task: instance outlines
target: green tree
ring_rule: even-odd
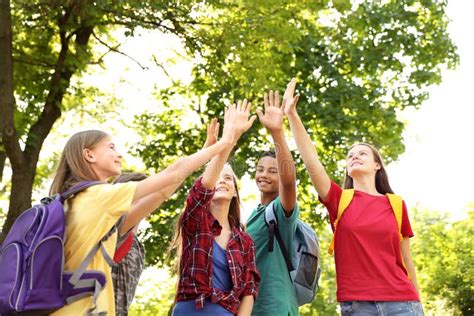
[[[145,141],[135,147],[135,153],[142,157],[148,168],[159,169],[167,165],[171,158],[196,151],[203,142],[204,126],[211,117],[220,115],[223,104],[246,98],[259,105],[264,90],[270,87],[282,90],[292,75],[298,78],[298,92],[301,96],[298,107],[302,119],[315,140],[322,160],[335,180],[340,180],[344,171],[340,163],[344,158],[348,146],[357,141],[368,141],[379,147],[387,162],[394,160],[404,149],[401,137],[404,124],[397,119],[397,112],[408,107],[418,107],[427,96],[427,86],[441,81],[440,72],[443,67],[454,67],[458,61],[454,46],[446,31],[448,21],[445,13],[446,1],[368,1],[357,4],[347,1],[259,1],[209,2],[205,10],[195,10],[194,17],[203,23],[191,31],[191,36],[200,39],[199,47],[187,49],[194,59],[193,80],[189,86],[178,82],[169,88],[160,90],[157,95],[167,110],[160,114],[143,114],[137,118],[136,126]],[[152,227],[148,232],[147,248],[150,262],[165,263],[167,257],[163,252],[175,217],[183,206],[190,179],[176,197],[161,208],[162,212],[151,219]],[[233,164],[238,176],[253,173],[259,150],[269,146],[268,137],[257,122],[241,139],[233,156]],[[305,209],[315,209],[317,202],[310,194],[307,176],[296,153],[299,171],[299,195]],[[321,216],[314,213],[309,218],[314,222],[321,221]],[[191,118],[189,124],[184,128],[182,118]]]
[[[21,211],[31,206],[31,195],[38,164],[38,159],[44,142],[54,125],[65,111],[82,109],[76,105],[81,103],[90,91],[80,84],[80,78],[90,64],[102,64],[104,56],[111,52],[119,52],[120,38],[114,38],[110,31],[120,28],[125,36],[132,36],[138,27],[171,33],[182,38],[186,46],[199,50],[198,40],[188,34],[201,22],[191,17],[192,13],[207,2],[183,1],[109,1],[71,0],[66,1],[48,0],[44,1],[2,0],[0,4],[0,154],[0,179],[3,175],[7,158],[12,170],[9,207],[6,220],[0,237],[1,241]]]
[[[474,230],[474,212],[470,212],[467,219],[452,223],[448,222],[447,215],[427,210],[423,211],[416,210],[412,219],[413,226],[416,236],[412,248],[413,256],[421,288],[421,294],[425,309],[436,314],[444,313],[472,315],[474,308],[474,251],[472,237]]]

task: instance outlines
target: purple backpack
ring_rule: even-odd
[[[93,296],[94,306],[89,313],[94,314],[95,302],[106,281],[105,276],[102,272],[93,270],[86,270],[89,263],[100,248],[108,264],[113,266],[113,260],[108,256],[102,243],[114,234],[123,217],[112,228],[90,251],[76,271],[64,271],[65,215],[63,205],[66,199],[89,187],[104,182],[96,182],[88,181],[80,183],[64,193],[42,199],[40,204],[36,205],[22,213],[17,219],[4,241],[0,250],[0,316],[25,312],[35,312],[35,314],[47,314],[64,306],[87,296]]]

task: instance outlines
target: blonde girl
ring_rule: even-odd
[[[154,208],[149,206],[157,204],[157,196],[162,195],[162,190],[167,190],[171,187],[176,188],[189,175],[232,144],[234,140],[235,127],[231,120],[224,127],[222,137],[220,141],[189,156],[178,159],[164,170],[155,175],[141,181],[116,184],[106,184],[96,185],[88,188],[67,201],[66,208],[65,270],[76,270],[90,249],[97,244],[103,235],[108,232],[122,215],[127,215],[121,230],[125,231],[134,226]],[[112,137],[107,133],[96,130],[88,130],[76,134],[71,137],[63,150],[50,192],[52,194],[62,192],[83,181],[104,181],[121,173],[121,162],[122,156],[116,149]],[[95,307],[91,298],[87,297],[66,306],[57,311],[52,315],[85,315],[95,308],[96,312],[104,312],[108,315],[115,315],[114,293],[112,287],[111,270],[102,253],[98,252],[86,269],[102,271],[106,277],[106,285],[99,296]],[[109,256],[113,256],[116,244],[117,233],[105,242],[104,247]]]

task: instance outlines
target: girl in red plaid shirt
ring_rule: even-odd
[[[232,168],[225,163],[233,147],[242,134],[249,129],[255,119],[255,115],[249,118],[250,104],[245,100],[227,108],[224,119],[225,125],[234,124],[235,132],[234,143],[213,158],[200,178],[196,180],[188,195],[186,208],[179,220],[178,256],[180,254],[178,290],[173,315],[250,315],[257,294],[259,277],[255,261],[255,246],[249,235],[243,231],[240,221],[240,203],[236,179]],[[208,130],[208,145],[217,141],[218,123],[213,119]]]

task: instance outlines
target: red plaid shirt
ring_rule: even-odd
[[[212,260],[214,236],[219,236],[222,228],[209,210],[211,200],[215,191],[203,188],[200,177],[194,184],[188,195],[186,208],[181,221],[182,237],[182,255],[180,263],[180,273],[178,287],[177,301],[182,301],[194,299],[197,309],[203,308],[205,299],[210,299],[211,303],[216,303],[233,313],[237,313],[241,297],[249,295],[253,295],[256,299],[260,277],[256,266],[255,257],[256,248],[250,236],[236,227],[232,227],[232,235],[227,245],[226,255],[229,266],[233,288],[229,291],[225,291],[212,287]]]

